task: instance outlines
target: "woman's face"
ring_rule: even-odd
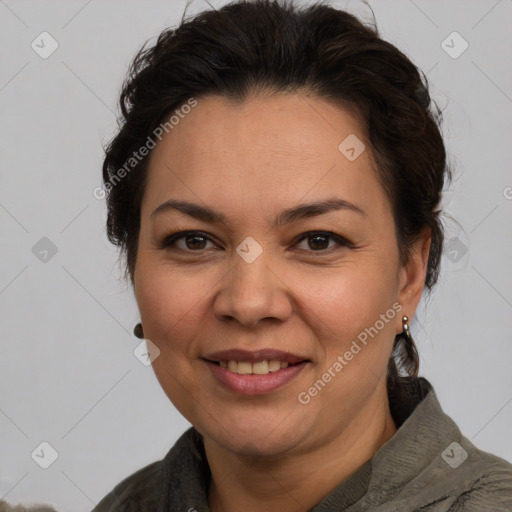
[[[408,282],[407,269],[400,266],[391,207],[374,173],[369,146],[362,151],[363,134],[356,119],[343,110],[319,99],[293,93],[270,97],[254,96],[237,106],[218,96],[199,98],[197,105],[166,135],[152,152],[141,210],[141,225],[134,284],[145,336],[161,350],[153,364],[154,371],[165,393],[185,418],[207,438],[232,452],[274,454],[299,452],[325,443],[355,420],[362,424],[386,408],[386,370],[395,334],[402,332],[401,319],[404,314],[412,317],[421,293],[421,268],[414,292]],[[197,204],[188,214],[170,206],[154,211],[169,200]],[[169,235],[184,231],[196,231],[170,242]],[[303,206],[330,201],[332,208]],[[208,208],[215,216],[196,214]]]

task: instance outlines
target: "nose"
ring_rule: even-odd
[[[234,320],[247,327],[255,328],[262,319],[271,319],[282,322],[289,318],[293,309],[291,291],[282,278],[277,265],[271,262],[265,251],[254,261],[248,263],[237,254],[233,255],[233,265],[221,281],[220,287],[214,299],[213,308],[215,316],[221,321]]]

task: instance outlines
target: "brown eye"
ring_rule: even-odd
[[[350,246],[350,244],[347,240],[340,236],[330,232],[311,232],[305,234],[300,238],[299,242],[307,241],[307,248],[299,249],[304,251],[315,252],[328,251],[337,248],[329,245],[333,239],[338,246]]]
[[[309,247],[313,249],[324,249],[328,248],[329,244],[329,237],[322,235],[314,235],[310,237],[308,237],[309,243]]]
[[[190,249],[203,249],[205,244],[205,237],[204,237],[200,235],[190,235],[192,236],[188,236],[184,237],[185,241],[185,245]]]
[[[162,244],[162,248],[173,248],[175,247],[180,250],[192,252],[202,250],[207,248],[206,245],[209,240],[211,242],[210,238],[201,232],[193,231],[188,232],[182,232],[176,233],[166,238]],[[179,244],[183,239],[184,243]]]

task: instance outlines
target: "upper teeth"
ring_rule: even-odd
[[[227,369],[232,372],[240,374],[258,374],[262,375],[277,371],[282,368],[287,368],[290,364],[287,362],[282,362],[278,360],[264,360],[253,363],[245,361],[230,360],[228,361],[219,361],[220,366]]]

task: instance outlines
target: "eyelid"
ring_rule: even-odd
[[[293,243],[294,246],[311,236],[318,235],[333,239],[338,245],[338,247],[333,247],[316,251],[312,250],[303,250],[299,249],[299,251],[322,254],[327,254],[334,250],[344,247],[354,248],[354,244],[352,243],[344,237],[332,231],[326,230],[312,230],[303,233],[296,237]],[[162,249],[169,249],[180,239],[190,235],[202,236],[213,243],[217,245],[216,243],[208,233],[198,230],[183,230],[181,231],[177,231],[165,237],[163,241],[160,245]],[[190,253],[200,253],[207,249],[191,250],[186,250],[176,249]]]

